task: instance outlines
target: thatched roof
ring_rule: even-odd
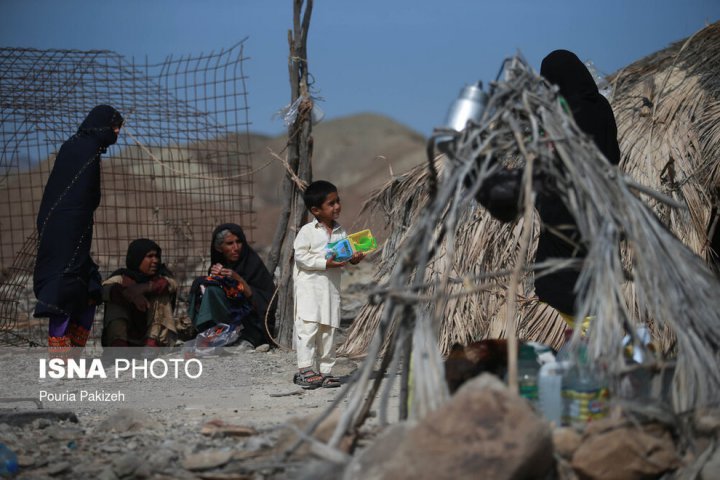
[[[479,206],[474,204],[463,211],[456,235],[457,249],[453,266],[456,278],[471,277],[490,271],[510,270],[518,253],[519,234],[522,229],[522,220],[516,224],[500,223]],[[376,277],[378,284],[385,283],[400,254],[399,247],[405,240],[410,225],[429,201],[427,168],[423,165],[391,180],[368,200],[368,209],[385,215],[393,228],[383,248],[382,256]],[[505,320],[504,314],[506,290],[500,286],[493,289],[450,299],[447,305],[439,336],[441,350],[446,353],[455,342],[465,344],[480,338],[504,338]],[[523,317],[535,319],[521,324],[521,337],[530,340],[545,341],[558,346],[566,326],[554,311],[532,298],[530,283],[519,298]],[[362,309],[350,328],[347,340],[339,349],[341,355],[362,356],[367,348],[382,314],[382,306],[369,304]],[[447,259],[445,252],[439,252],[435,261],[428,267],[431,276],[437,278],[445,266],[440,264]],[[451,294],[463,290],[463,283],[448,286]],[[444,163],[439,158],[435,165],[442,174]],[[532,228],[537,234],[539,227],[536,221]]]
[[[703,29],[688,39],[632,64],[609,77],[614,88],[611,102],[616,116],[622,157],[621,168],[639,183],[664,193],[689,207],[685,209],[672,209],[650,197],[642,196],[662,221],[694,252],[707,257],[708,232],[713,206],[718,204],[720,133],[720,22]],[[458,277],[513,268],[523,222],[511,225],[495,221],[478,205],[464,209],[456,236],[456,253],[453,270]],[[377,280],[383,284],[398,257],[398,250],[418,212],[427,206],[427,168],[423,166],[391,180],[368,201],[368,209],[377,212],[384,212],[393,228],[385,246]],[[506,291],[501,288],[452,299],[446,306],[439,335],[440,348],[445,353],[454,342],[466,343],[483,338],[499,338],[504,336],[505,320],[504,316]],[[518,333],[521,339],[559,346],[565,325],[555,311],[538,302],[532,291],[532,281],[527,277],[524,291],[518,295],[520,320]],[[366,305],[356,319],[340,352],[352,356],[361,356],[366,350],[382,313],[382,306]],[[626,297],[636,319],[640,318],[634,286],[629,282],[625,287]],[[669,349],[673,336],[663,330],[654,332],[655,339]],[[536,218],[533,234],[535,241],[539,231]],[[534,241],[528,258],[533,257]]]
[[[609,79],[614,88],[611,101],[618,125],[620,146],[623,157],[621,168],[640,183],[662,192],[687,205],[687,210],[670,209],[659,205],[651,199],[646,199],[665,224],[696,253],[707,257],[707,235],[712,207],[717,204],[720,181],[720,35],[720,21],[699,31],[689,38],[634,63],[614,74]]]

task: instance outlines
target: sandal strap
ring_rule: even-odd
[[[341,383],[339,378],[331,375],[322,375],[323,377],[322,386],[328,388],[338,387],[342,384]]]
[[[322,384],[324,380],[323,375],[316,372],[311,368],[305,368],[299,370],[299,375],[301,380],[308,383],[313,384]]]

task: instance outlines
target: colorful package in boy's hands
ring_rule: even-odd
[[[334,260],[338,262],[343,262],[349,260],[352,256],[354,252],[348,239],[343,239],[336,242],[328,243],[326,249],[326,253],[325,258],[328,259],[334,256]]]
[[[356,233],[352,234],[347,237],[351,244],[353,251],[356,252],[368,253],[374,251],[377,247],[377,243],[370,230],[366,229]]]
[[[377,243],[369,229],[367,229],[350,235],[346,238],[336,242],[328,243],[326,249],[326,259],[330,258],[334,255],[334,260],[340,262],[349,261],[353,254],[358,252],[367,253],[374,251],[377,247]]]

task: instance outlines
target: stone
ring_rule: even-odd
[[[16,426],[22,426],[27,425],[39,420],[37,428],[47,428],[52,422],[68,421],[78,423],[78,418],[74,412],[67,410],[32,410],[30,411],[22,411],[6,413],[0,413],[0,423]]]
[[[173,460],[176,456],[176,454],[169,450],[157,449],[150,454],[148,458],[147,464],[151,469],[151,471],[161,471],[170,466]]]
[[[125,433],[126,432],[133,432],[148,429],[157,429],[160,425],[150,416],[142,412],[131,409],[119,409],[99,424],[97,428],[99,431]]]
[[[323,443],[327,443],[330,440],[340,418],[341,410],[335,409],[332,413],[323,420],[313,432],[313,437]],[[282,432],[277,441],[274,448],[278,452],[282,452],[292,446],[300,438],[294,429],[286,428]],[[304,417],[291,419],[288,423],[291,423],[300,430],[303,431],[313,422],[317,419],[317,416],[308,416]],[[339,450],[346,453],[350,451],[354,440],[351,436],[345,435],[338,445]],[[294,454],[302,458],[310,454],[311,448],[307,442],[303,442],[300,447],[296,449]]]
[[[96,478],[98,479],[96,480],[118,480],[118,477],[113,470],[112,467],[106,467],[100,472]]]
[[[137,470],[141,463],[141,458],[137,454],[129,453],[117,458],[113,462],[113,470],[116,475],[121,478],[133,474]]]
[[[510,390],[493,375],[484,374],[465,383],[449,401],[419,421],[416,425],[393,428],[377,442],[353,459],[345,471],[344,480],[367,479],[399,479],[416,480],[446,478],[539,479],[546,479],[554,467],[552,435],[548,424],[534,413],[529,403]]]
[[[17,458],[17,463],[20,468],[25,468],[33,466],[36,464],[36,457],[32,455],[18,455]]]
[[[268,344],[262,344],[255,348],[255,350],[256,352],[265,353],[269,351],[270,349],[270,345]]]
[[[231,460],[233,453],[230,449],[215,450],[211,449],[188,455],[182,460],[181,464],[183,468],[194,471],[199,470],[206,470],[223,466]]]
[[[577,449],[580,446],[582,437],[577,431],[572,428],[568,428],[556,428],[553,432],[553,443],[555,452],[565,459],[570,460]]]
[[[66,471],[70,469],[71,467],[70,463],[66,462],[52,462],[47,469],[47,473],[52,476],[54,476],[58,474]]]
[[[613,428],[604,428],[598,424],[592,431],[584,436],[581,444],[574,454],[571,463],[573,468],[581,478],[592,480],[629,480],[660,477],[662,475],[679,467],[681,462],[678,456],[670,433],[658,425],[654,424],[638,426],[617,422]],[[603,422],[604,426],[609,426],[611,422]]]
[[[568,461],[561,457],[557,459],[556,463],[555,476],[555,480],[579,480],[577,475]]]

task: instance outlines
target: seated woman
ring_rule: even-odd
[[[108,347],[144,346],[172,346],[177,338],[177,332],[173,312],[177,285],[170,272],[161,261],[161,248],[150,239],[137,239],[129,244],[126,259],[126,267],[113,272],[110,277],[103,282],[102,297],[105,304],[105,310],[102,337],[102,345]]]
[[[229,223],[218,226],[213,232],[210,249],[211,264],[207,276],[196,279],[191,287],[188,313],[198,331],[202,331],[219,323],[229,324],[241,329],[239,336],[239,343],[254,347],[271,343],[268,333],[274,329],[274,305],[270,304],[275,288],[272,276],[256,252],[248,245],[242,227]],[[266,315],[268,323],[267,330],[265,323]]]

